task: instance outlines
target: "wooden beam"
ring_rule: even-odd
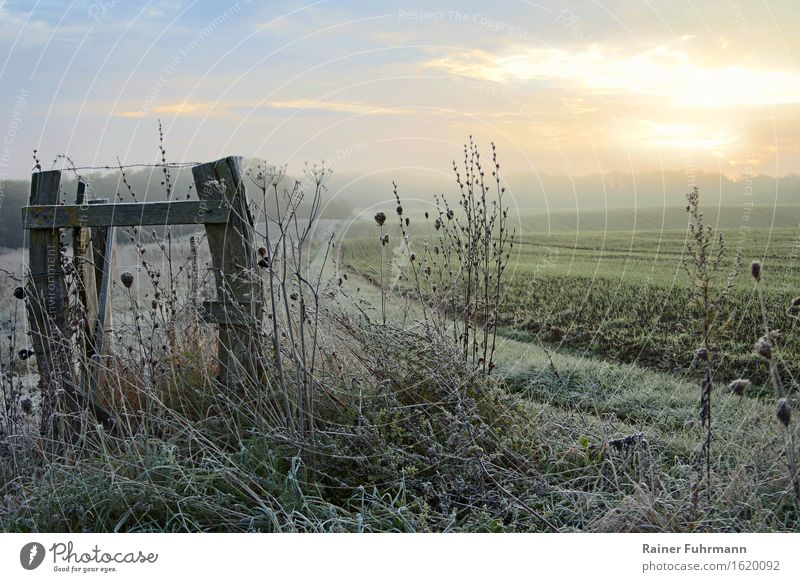
[[[213,323],[222,325],[237,326],[254,326],[256,323],[250,315],[250,305],[246,304],[230,303],[218,301],[207,301],[203,303],[200,313],[202,320],[207,323]]]
[[[207,200],[186,200],[172,202],[126,203],[73,205],[34,205],[23,207],[23,226],[27,229],[40,229],[77,228],[91,226],[129,226],[195,224],[223,224],[228,221],[229,209],[224,201],[218,202]]]
[[[206,224],[206,232],[214,270],[218,300],[235,304],[227,307],[228,319],[219,321],[218,359],[219,363],[219,381],[233,390],[241,389],[248,381],[258,380],[263,369],[258,331],[262,313],[260,287],[260,276],[257,265],[253,219],[249,209],[241,167],[241,157],[229,157],[217,161],[192,167],[192,171],[198,196],[210,206],[226,205],[232,209],[228,221],[224,224]],[[242,316],[245,325],[235,325],[229,320],[234,316]]]
[[[102,281],[105,258],[107,235],[110,226],[94,226],[89,228],[93,254],[93,262],[95,270],[95,276],[97,296],[97,302],[99,302],[99,294],[100,286]],[[94,199],[87,202],[91,205],[108,203],[108,199]],[[95,329],[93,326],[92,332],[93,334]]]
[[[94,366],[90,389],[90,397],[94,402],[99,400],[99,387],[104,377],[104,365],[103,358],[109,354],[111,326],[111,295],[114,259],[114,245],[115,227],[108,227],[105,231],[106,240],[104,246],[102,273],[98,296],[98,312],[93,335],[95,350],[92,359]]]
[[[73,257],[75,268],[75,274],[78,296],[83,307],[84,333],[81,344],[78,346],[81,352],[77,360],[81,373],[81,390],[87,395],[90,391],[90,368],[89,363],[95,351],[93,343],[93,336],[98,316],[98,306],[97,283],[94,264],[94,252],[91,238],[92,234],[89,227],[73,229]],[[76,204],[81,205],[85,203],[86,185],[83,181],[79,181],[78,186]]]
[[[41,435],[55,439],[61,431],[60,423],[55,420],[60,409],[59,400],[65,399],[67,411],[74,413],[77,407],[74,397],[75,387],[69,353],[69,341],[67,337],[67,311],[68,295],[61,260],[61,232],[56,229],[35,231],[31,233],[29,250],[28,306],[29,325],[40,376],[41,404]],[[29,204],[34,205],[41,204],[52,205],[58,202],[60,182],[60,171],[45,171],[32,174]]]

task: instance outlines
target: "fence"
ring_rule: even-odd
[[[120,427],[113,414],[99,405],[98,392],[102,383],[103,359],[107,353],[111,326],[111,297],[116,227],[126,226],[200,224],[205,226],[215,279],[217,300],[203,303],[201,312],[205,320],[218,325],[219,381],[233,390],[248,378],[256,377],[259,370],[252,324],[261,320],[260,280],[256,274],[257,255],[254,246],[254,222],[250,211],[239,157],[228,157],[217,161],[193,166],[192,171],[198,199],[147,203],[116,203],[103,199],[87,200],[85,183],[79,181],[74,204],[59,204],[61,171],[45,171],[32,174],[29,205],[23,208],[23,225],[30,233],[27,285],[29,327],[40,376],[43,434],[58,435],[56,410],[72,413],[89,412],[110,431],[119,431]],[[69,301],[65,275],[64,238],[71,235],[73,248],[72,265],[87,332],[76,357],[67,319]]]

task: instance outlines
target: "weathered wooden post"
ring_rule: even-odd
[[[69,341],[67,335],[67,291],[61,260],[61,230],[53,224],[53,228],[31,230],[30,237],[27,290],[29,326],[40,375],[41,405],[41,436],[56,438],[60,431],[54,420],[62,398],[68,412],[76,412],[80,408],[76,398],[73,370],[70,361]],[[32,174],[29,205],[58,205],[61,171],[46,171]]]
[[[206,223],[207,238],[211,254],[218,300],[205,303],[205,319],[219,325],[218,359],[219,363],[219,380],[227,386],[235,387],[258,378],[262,367],[259,355],[260,345],[258,334],[262,313],[260,285],[254,241],[254,223],[248,204],[241,168],[241,157],[230,157],[193,167],[192,171],[199,198],[210,210],[223,206],[230,208],[227,223]]]
[[[94,254],[91,236],[91,229],[87,226],[78,226],[73,229],[73,249],[76,283],[79,300],[83,308],[83,323],[84,331],[81,343],[79,347],[81,353],[78,362],[80,368],[81,388],[84,393],[88,393],[90,386],[91,367],[90,362],[95,352],[94,341],[94,333],[98,318],[98,299],[96,273],[94,266]],[[86,205],[86,183],[79,181],[76,199],[76,205],[82,207]]]
[[[83,223],[91,205],[104,204],[108,203],[107,199],[86,200],[86,184],[80,180],[75,203],[79,210],[77,219],[80,226],[73,228],[73,251],[78,295],[84,310],[85,337],[78,360],[81,368],[81,392],[95,403],[100,401],[99,387],[103,384],[105,365],[103,358],[110,353],[111,325],[111,278],[113,273],[115,229],[111,226],[91,227]]]
[[[109,353],[111,346],[112,316],[110,295],[113,285],[112,279],[116,260],[115,253],[115,246],[116,228],[112,225],[92,226],[91,235],[96,285],[98,296],[97,302],[98,306],[98,318],[94,332],[95,335],[101,334],[102,342],[95,342],[98,355],[104,356]],[[106,205],[110,202],[104,198],[89,200],[88,205]]]
[[[92,356],[93,368],[89,396],[94,402],[99,402],[100,387],[106,376],[108,356],[111,351],[112,327],[111,306],[112,300],[111,293],[113,285],[114,247],[115,227],[109,226],[101,231],[105,238],[102,244],[103,250],[102,254],[95,251],[95,261],[100,261],[101,276],[98,282],[97,313],[97,318],[92,336],[95,350]]]
[[[198,255],[198,249],[197,238],[194,234],[190,236],[189,289],[189,295],[191,304],[195,309],[198,305],[199,297],[199,278]]]

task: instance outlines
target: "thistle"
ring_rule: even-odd
[[[763,358],[767,360],[771,360],[773,355],[772,346],[769,335],[764,335],[757,340],[754,346],[756,353]]]
[[[754,279],[757,283],[761,281],[761,276],[762,272],[761,263],[757,261],[751,262],[751,274]]]
[[[379,212],[375,214],[374,219],[376,223],[381,229],[381,235],[379,239],[381,244],[380,251],[380,275],[381,279],[380,283],[381,295],[381,310],[383,325],[386,326],[386,297],[384,275],[384,247],[389,241],[389,237],[388,233],[383,233],[383,227],[386,221],[386,216],[384,212]]]
[[[260,246],[257,251],[260,258],[257,263],[259,267],[266,268],[270,265],[267,259],[268,251],[264,246]]]
[[[126,271],[121,274],[120,278],[122,283],[126,289],[130,289],[134,281],[134,275],[130,272]]]
[[[751,381],[748,379],[744,379],[740,378],[735,380],[731,382],[728,386],[733,395],[742,396],[747,389],[752,385]]]
[[[791,409],[785,397],[779,400],[776,412],[776,416],[781,423],[786,427],[790,424],[791,418]]]

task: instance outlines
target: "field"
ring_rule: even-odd
[[[588,212],[578,221],[575,214],[523,217],[506,277],[508,281],[503,300],[502,336],[528,343],[540,343],[581,356],[597,356],[614,362],[631,363],[681,376],[689,373],[697,343],[697,330],[690,313],[687,290],[690,280],[682,264],[687,238],[685,209],[642,210],[637,213],[623,210]],[[721,266],[726,276],[740,252],[743,265],[726,308],[727,330],[717,346],[721,354],[718,377],[720,381],[746,377],[765,383],[768,379],[768,366],[753,354],[753,343],[764,331],[754,282],[748,271],[751,260],[764,263],[763,293],[771,328],[785,331],[781,344],[782,364],[793,377],[800,375],[800,335],[792,332],[797,321],[785,313],[788,306],[800,293],[800,239],[798,233],[800,214],[793,206],[776,213],[784,224],[796,224],[792,227],[766,228],[772,220],[772,210],[758,209],[747,224],[748,230],[741,229],[741,210],[724,208],[708,217],[725,236],[726,256]],[[378,247],[369,238],[345,242],[342,262],[357,272],[377,280]],[[578,222],[596,227],[603,223],[629,230],[563,230]],[[668,230],[632,229],[636,223],[651,227],[659,220],[674,228]],[[549,224],[553,232],[548,235],[537,232]],[[429,230],[423,230],[421,238],[435,239]]]
[[[522,217],[505,293],[499,368],[511,392],[520,395],[538,411],[537,423],[554,459],[552,470],[570,483],[584,482],[584,469],[599,461],[593,455],[620,435],[638,435],[647,441],[654,461],[659,467],[663,498],[646,488],[636,489],[601,517],[576,516],[579,526],[612,530],[661,531],[686,528],[667,515],[685,502],[702,435],[697,379],[703,374],[695,353],[701,343],[688,299],[690,279],[682,263],[687,241],[685,208],[668,211],[618,211],[587,213],[582,222],[595,226],[604,223],[629,230],[568,230],[577,221],[574,214]],[[711,528],[757,530],[776,528],[775,522],[755,524],[777,508],[760,495],[772,478],[756,477],[762,469],[776,477],[783,468],[771,452],[782,447],[767,363],[754,352],[754,341],[764,333],[755,282],[750,273],[750,261],[763,263],[762,290],[770,327],[784,331],[779,344],[780,366],[792,383],[800,371],[798,335],[787,308],[798,294],[798,247],[797,209],[791,207],[777,212],[785,226],[771,229],[772,209],[754,212],[746,230],[741,227],[741,210],[723,209],[711,218],[725,236],[727,254],[719,269],[726,278],[740,253],[743,265],[727,302],[727,328],[716,347],[721,355],[714,368],[714,398],[718,399],[715,466],[721,483],[720,506],[738,505],[737,516],[718,514],[720,520]],[[379,256],[377,237],[344,241],[340,261],[363,283],[377,285]],[[384,251],[389,267],[384,275],[394,282],[393,306],[399,313],[407,303],[408,284],[392,268],[403,263],[399,242]],[[436,233],[423,225],[411,243],[413,250],[436,244]],[[726,385],[739,377],[754,381],[744,400],[732,395]],[[603,478],[597,475],[598,483],[589,478],[593,501],[584,500],[589,515],[593,503],[606,503],[605,494],[594,488]],[[652,227],[661,213],[670,230],[630,230],[636,222]],[[553,232],[547,235],[534,232],[548,223]]]
[[[797,208],[779,211],[782,227],[770,228],[772,213],[758,209],[747,231],[740,229],[741,212],[729,208],[713,220],[726,235],[727,253],[719,272],[727,274],[740,251],[744,265],[723,308],[727,325],[714,347],[713,442],[709,457],[710,481],[704,481],[702,451],[707,432],[699,413],[701,366],[694,353],[702,344],[688,298],[689,278],[681,264],[687,238],[685,209],[623,211],[521,217],[502,292],[495,372],[488,378],[462,368],[443,327],[429,326],[434,317],[430,280],[415,294],[415,274],[423,273],[439,239],[429,220],[411,214],[407,249],[395,219],[384,228],[391,241],[382,246],[374,222],[324,222],[308,250],[306,265],[324,270],[319,296],[320,362],[308,369],[318,377],[312,447],[302,434],[280,427],[277,375],[266,349],[267,377],[242,393],[220,393],[214,380],[213,329],[183,312],[173,319],[149,305],[153,288],[133,246],[120,248],[114,297],[115,343],[121,355],[108,369],[116,375],[119,401],[134,434],[130,439],[83,433],[84,449],[14,458],[14,472],[6,465],[0,529],[19,531],[796,531],[799,519],[786,469],[785,447],[797,430],[781,431],[766,363],[752,348],[764,331],[750,260],[763,261],[762,286],[769,327],[783,330],[775,357],[793,399],[800,343],[786,308],[798,294]],[[149,329],[154,365],[138,366],[137,328],[141,315],[152,322],[181,324],[174,348],[169,333]],[[36,440],[37,410],[32,411],[0,452],[11,457]],[[36,397],[31,366],[18,369],[24,397]],[[743,397],[732,395],[726,385],[738,377],[754,381]],[[186,240],[174,241],[174,268],[187,264]],[[157,242],[145,245],[164,271],[170,267]],[[20,305],[8,301],[2,320],[9,330]],[[138,274],[130,290],[121,289],[119,274],[128,269]],[[285,352],[287,370],[304,371],[295,350]],[[186,273],[177,277],[177,303],[186,304]],[[296,287],[284,322],[294,330]],[[5,255],[3,268],[14,273],[18,252]],[[339,230],[347,232],[331,250],[323,242]],[[381,271],[386,285],[386,309],[381,309]],[[202,289],[209,295],[207,264]],[[573,229],[577,221],[595,230]],[[5,294],[17,283],[7,278]]]

